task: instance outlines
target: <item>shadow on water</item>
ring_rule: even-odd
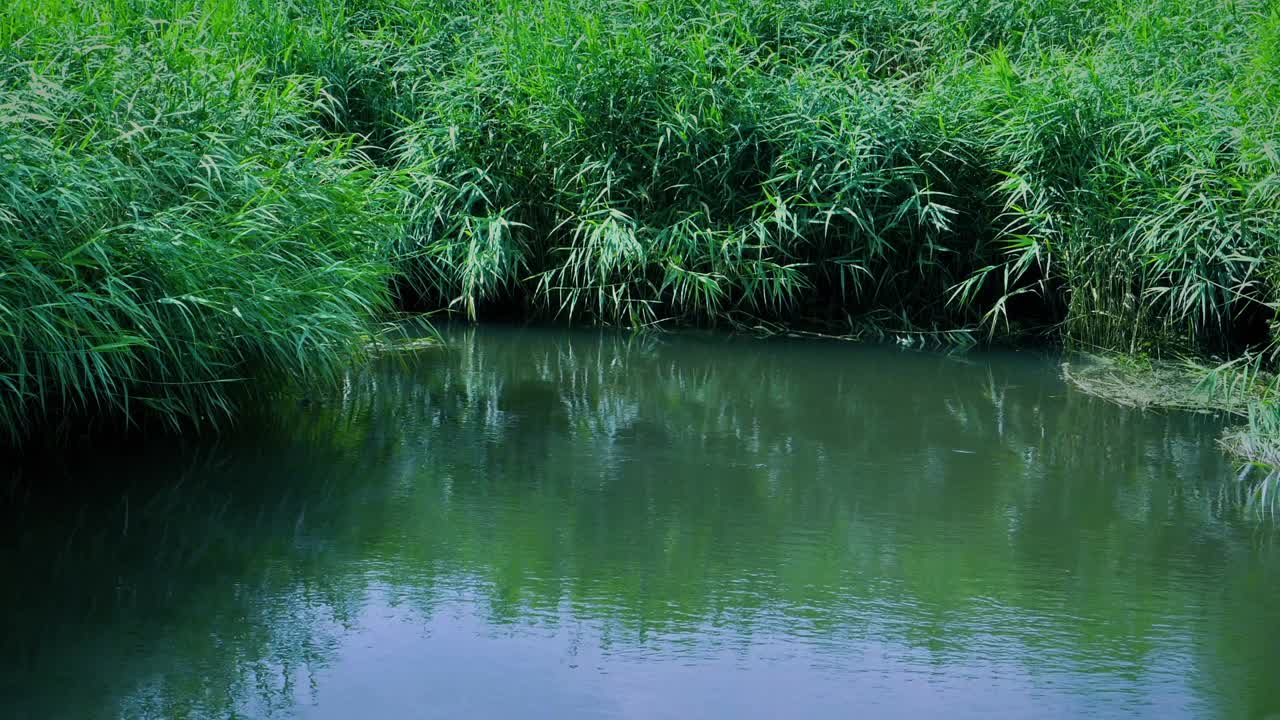
[[[863,672],[925,676],[930,693],[962,709],[967,696],[1011,710],[1251,717],[1280,710],[1280,691],[1271,680],[1280,657],[1280,562],[1270,525],[1244,516],[1212,419],[1182,414],[1144,415],[1071,393],[1045,359],[1015,354],[945,356],[834,344],[471,328],[449,333],[449,346],[353,372],[333,394],[306,404],[279,398],[216,442],[89,453],[25,469],[8,480],[3,552],[4,643],[0,702],[19,718],[259,716],[322,712],[339,669],[349,675],[354,641],[375,636],[382,616],[450,638],[449,651],[464,659],[495,633],[526,635],[551,658],[586,657],[615,676],[666,664],[774,670],[798,691],[790,706],[803,715],[809,700]],[[889,679],[867,700],[902,698]],[[617,689],[597,676],[581,683],[608,697]],[[400,658],[430,657],[425,639]],[[683,689],[685,702],[701,702],[696,688]]]

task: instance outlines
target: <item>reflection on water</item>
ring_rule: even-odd
[[[1214,446],[1217,427],[1202,416],[1137,414],[1069,392],[1048,360],[1017,354],[977,354],[956,358],[850,345],[488,329],[450,332],[448,347],[354,373],[344,387],[315,402],[281,399],[216,444],[97,452],[8,482],[6,503],[0,703],[18,718],[275,717],[657,717],[1012,716],[1258,717],[1280,710],[1280,558],[1271,525],[1241,513],[1231,470]]]

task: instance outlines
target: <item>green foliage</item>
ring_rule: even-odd
[[[38,9],[53,13],[57,5],[42,4],[8,11],[0,68],[0,277],[0,430],[17,439],[44,422],[117,415],[212,422],[232,410],[231,386],[246,373],[307,380],[328,378],[358,351],[370,318],[387,307],[385,255],[387,194],[351,140],[321,133],[314,120],[328,101],[317,80],[292,76],[273,79],[260,59],[229,54],[206,41],[215,31],[196,22],[98,26],[81,21],[35,29],[20,26]]]
[[[367,45],[389,90],[370,113],[392,143],[395,162],[413,178],[403,266],[423,294],[476,315],[476,307],[516,295],[538,312],[637,325],[668,318],[697,322],[744,314],[794,320],[887,310],[913,324],[950,326],[1040,324],[1081,345],[1126,350],[1225,350],[1266,339],[1250,329],[1275,300],[1274,261],[1280,217],[1274,13],[1266,4],[1171,0],[1139,11],[1120,3],[718,2],[641,2],[453,3],[418,14],[419,2],[381,4],[383,20]]]
[[[1046,334],[1077,346],[1134,353],[1234,353],[1268,344],[1280,273],[1280,13],[1269,0],[1165,0],[1140,8],[1113,0],[870,0],[713,0],[289,0],[17,0],[0,12],[3,283],[0,422],[13,433],[28,425],[30,409],[126,407],[139,398],[177,418],[227,407],[219,382],[263,367],[287,375],[325,374],[346,358],[395,285],[409,305],[452,308],[474,319],[500,308],[611,324],[779,322],[852,327],[872,318],[903,328]]]

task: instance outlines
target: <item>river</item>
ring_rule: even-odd
[[[322,396],[274,398],[214,439],[74,447],[62,458],[10,473],[5,494],[0,715],[15,718],[632,718],[1037,717],[1264,718],[1280,711],[1280,555],[1278,523],[1244,508],[1234,470],[1215,444],[1221,421],[1191,414],[1140,413],[1084,396],[1062,384],[1054,358],[1031,352],[930,353],[834,342],[487,327],[445,331],[447,346],[380,360]]]

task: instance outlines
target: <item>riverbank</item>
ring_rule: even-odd
[[[1280,226],[1280,16],[1268,3],[1167,0],[1139,9],[1120,2],[777,2],[684,0],[520,3],[465,0],[226,0],[215,3],[16,0],[0,16],[0,426],[13,443],[72,415],[125,424],[147,416],[180,428],[222,422],[235,413],[237,384],[325,383],[369,352],[366,340],[395,309],[449,310],[473,319],[514,315],[638,327],[671,325],[807,327],[838,335],[876,330],[934,337],[1037,339],[1128,354],[1236,357],[1271,344]]]
[[[1221,447],[1239,463],[1240,481],[1248,483],[1255,506],[1272,511],[1280,500],[1280,410],[1277,402],[1279,383],[1274,374],[1263,371],[1261,362],[1238,362],[1209,367],[1193,360],[1161,361],[1117,355],[1076,354],[1062,364],[1063,377],[1069,385],[1083,392],[1124,406],[1153,411],[1179,411],[1211,414],[1230,417],[1233,421],[1220,439]]]

